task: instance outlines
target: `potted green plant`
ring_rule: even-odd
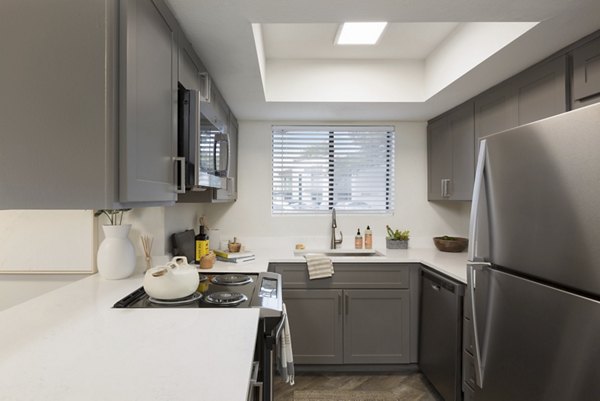
[[[395,230],[391,229],[389,225],[386,225],[387,234],[386,241],[386,249],[408,249],[409,234],[409,230],[399,231],[401,230]]]

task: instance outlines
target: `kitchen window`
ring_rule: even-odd
[[[303,214],[326,213],[334,207],[337,211],[363,213],[392,213],[394,205],[394,143],[395,135],[394,126],[272,126],[272,214]]]

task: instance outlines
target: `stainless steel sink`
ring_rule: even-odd
[[[329,257],[365,257],[384,256],[384,254],[376,250],[363,250],[341,249],[307,249],[303,250],[295,250],[294,253],[295,256],[301,256],[307,254],[322,254]]]

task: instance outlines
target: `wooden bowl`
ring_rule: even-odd
[[[463,252],[467,248],[468,244],[468,239],[460,237],[450,237],[453,239],[444,239],[444,237],[434,237],[433,240],[435,245],[437,249],[443,252]]]
[[[232,243],[231,241],[229,244],[228,242],[228,248],[229,252],[235,253],[240,251],[241,247],[241,243],[237,242]]]

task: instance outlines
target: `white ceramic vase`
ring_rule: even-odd
[[[105,237],[98,250],[97,257],[97,265],[99,274],[104,278],[113,280],[127,278],[134,272],[136,260],[134,247],[128,237],[131,225],[103,225],[103,229]]]

